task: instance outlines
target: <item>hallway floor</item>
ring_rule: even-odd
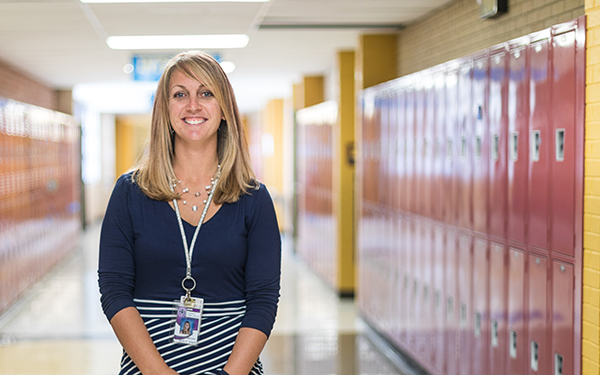
[[[100,308],[96,271],[99,234],[99,225],[91,225],[81,237],[79,249],[30,290],[22,299],[0,318],[0,375],[100,375],[117,374],[122,350]],[[261,357],[267,375],[402,375],[390,361],[375,348],[373,336],[357,315],[353,301],[349,299],[341,299],[293,256],[290,241],[284,241],[282,273],[282,295],[277,319],[272,335]]]

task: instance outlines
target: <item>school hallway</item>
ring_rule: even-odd
[[[32,288],[10,309],[0,317],[0,375],[106,375],[118,373],[121,348],[101,310],[97,282],[97,264],[100,223],[88,227],[82,234],[77,249]],[[273,332],[261,357],[267,375],[332,375],[404,375],[396,368],[403,363],[391,364],[394,357],[388,359],[373,346],[377,339],[358,316],[353,299],[341,299],[303,264],[294,256],[291,242],[284,237],[281,297],[277,319]]]

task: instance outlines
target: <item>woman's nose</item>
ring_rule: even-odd
[[[198,111],[202,109],[199,98],[193,97],[191,97],[188,103],[188,110],[193,111]]]

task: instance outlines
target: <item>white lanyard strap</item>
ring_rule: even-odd
[[[182,287],[186,290],[188,297],[196,285],[196,281],[191,275],[191,265],[192,257],[197,237],[212,200],[220,174],[220,168],[218,168],[217,174],[208,197],[191,242],[190,247],[188,247],[187,240],[180,212],[177,203],[177,199],[173,199],[173,203],[175,210],[181,234],[184,250],[186,261],[186,275],[182,282]],[[191,288],[187,288],[184,283],[188,280],[191,280],[193,284]]]

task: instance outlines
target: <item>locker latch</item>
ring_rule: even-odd
[[[475,320],[474,336],[476,337],[480,337],[481,335],[481,313],[479,312],[475,312],[474,320]]]
[[[498,329],[498,321],[496,320],[492,320],[492,325],[491,330],[492,328],[491,337],[491,343],[492,347],[498,347],[498,338],[499,334]]]
[[[531,341],[531,365],[530,365],[532,370],[537,372],[538,370],[539,350],[539,346],[537,342],[533,341]]]
[[[564,151],[565,133],[565,129],[557,129],[556,132],[556,161],[564,161]]]
[[[517,332],[513,330],[510,331],[509,342],[509,353],[511,358],[517,358]]]
[[[538,130],[532,132],[531,145],[531,157],[532,161],[536,162],[540,160],[540,154],[541,136],[541,132]]]
[[[512,161],[518,161],[518,132],[512,132],[510,138],[510,156]]]
[[[555,358],[554,369],[555,367],[554,375],[562,375],[563,373],[563,356],[557,353],[555,353]]]
[[[492,139],[492,158],[494,161],[495,162],[499,160],[499,134],[493,134]]]

